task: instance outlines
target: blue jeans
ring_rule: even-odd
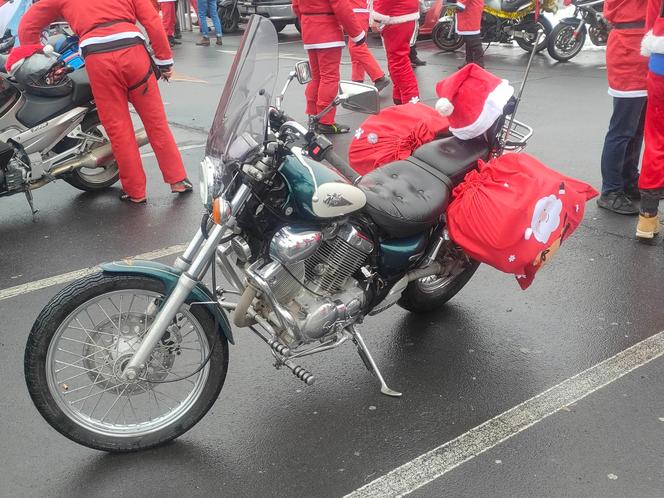
[[[223,33],[222,32],[221,24],[218,13],[216,0],[198,0],[198,13],[200,29],[201,32],[204,37],[209,37],[209,30],[207,22],[208,15],[212,20],[216,33],[216,37],[221,37]]]
[[[637,97],[631,98],[613,97],[613,112],[604,144],[601,161],[602,185],[602,194],[636,187],[639,175],[639,162],[643,140],[646,103],[646,97]]]

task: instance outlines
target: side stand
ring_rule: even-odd
[[[381,393],[393,397],[401,397],[402,393],[393,390],[388,387],[362,337],[355,327],[352,326],[348,329],[351,334],[353,342],[357,345],[358,353],[369,371],[377,377],[381,385]]]
[[[29,188],[25,190],[25,194],[26,198],[31,210],[33,219],[33,222],[36,222],[38,217],[39,210],[34,207],[34,202],[32,192]]]

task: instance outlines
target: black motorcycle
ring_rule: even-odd
[[[569,3],[575,7],[574,16],[562,19],[552,32],[548,40],[547,50],[550,56],[556,60],[562,62],[569,61],[579,53],[584,46],[587,33],[594,45],[606,47],[610,26],[602,14],[604,1],[600,0],[573,0]]]

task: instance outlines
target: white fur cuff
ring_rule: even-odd
[[[664,54],[664,36],[655,36],[651,29],[644,37],[641,44],[641,54],[647,57],[654,53],[659,54]]]

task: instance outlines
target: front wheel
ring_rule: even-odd
[[[66,437],[87,447],[108,452],[131,452],[158,446],[176,438],[192,428],[211,408],[223,386],[228,366],[228,347],[226,339],[216,330],[215,321],[206,308],[199,305],[183,306],[155,348],[149,360],[135,381],[121,380],[120,375],[150,326],[164,297],[164,288],[160,281],[143,276],[113,275],[97,273],[76,281],[58,293],[40,313],[29,335],[25,355],[25,376],[29,392],[38,410],[49,424]]]
[[[240,14],[237,8],[231,5],[227,7],[220,7],[218,11],[219,16],[223,33],[228,34],[236,32],[239,28],[240,18]]]
[[[449,21],[440,22],[436,24],[432,32],[432,38],[436,46],[440,49],[447,52],[453,52],[462,47],[464,42],[462,37],[455,32],[455,26],[453,20],[447,20]]]
[[[548,39],[552,32],[553,28],[551,22],[543,15],[539,15],[538,20],[535,20],[534,14],[530,14],[523,19],[523,21],[515,26],[515,31],[524,31],[527,37],[527,38],[516,37],[516,41],[519,46],[520,47],[527,52],[531,52],[533,48],[538,32],[540,29],[544,31],[544,37],[538,45],[536,51],[538,53],[547,48]]]
[[[443,265],[443,272],[438,275],[423,278],[409,283],[398,303],[403,308],[414,313],[424,313],[437,310],[455,296],[468,282],[479,267],[479,263],[467,257],[458,246],[450,246],[439,260]]]
[[[575,37],[576,28],[574,25],[559,23],[553,30],[549,38],[547,45],[547,49],[550,56],[554,59],[561,62],[567,62],[577,55],[582,49],[585,43],[586,35],[584,30],[578,32]]]

